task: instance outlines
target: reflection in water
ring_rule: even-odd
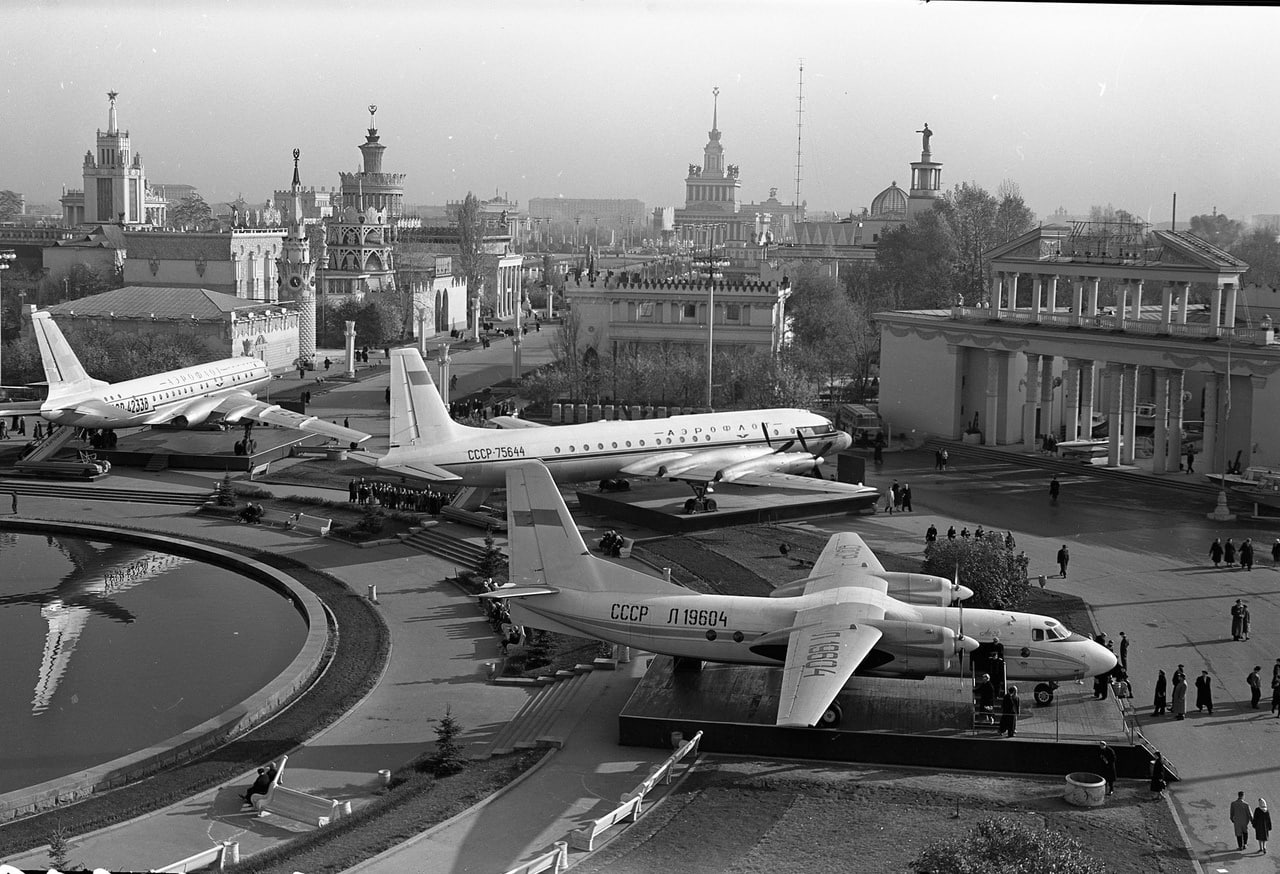
[[[188,559],[125,544],[106,544],[48,538],[48,542],[62,551],[72,563],[72,569],[51,588],[40,591],[0,596],[0,607],[21,604],[38,605],[48,627],[32,703],[32,714],[39,715],[47,710],[68,667],[78,640],[92,614],[123,623],[132,623],[136,618],[111,598],[187,563]]]

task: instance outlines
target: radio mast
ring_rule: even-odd
[[[797,104],[797,144],[794,210],[794,224],[804,220],[801,196],[802,162],[803,93],[803,59],[800,59],[799,72],[799,86]]]

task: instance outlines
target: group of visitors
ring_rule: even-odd
[[[450,403],[449,410],[451,418],[457,421],[484,421],[495,416],[509,416],[517,414],[518,408],[514,400],[494,402],[487,402],[484,398],[477,397],[468,400],[464,400]]]
[[[1215,537],[1209,549],[1209,555],[1216,569],[1224,565],[1229,568],[1237,567],[1251,571],[1254,565],[1255,549],[1251,538],[1247,538],[1237,547],[1232,538],[1227,538],[1225,545],[1220,538]],[[1271,552],[1273,567],[1280,566],[1280,538],[1276,538],[1272,545]]]
[[[437,515],[443,507],[450,503],[451,498],[450,494],[430,488],[416,488],[400,483],[360,478],[350,480],[348,486],[349,502],[364,505],[379,505],[392,510],[400,510]]]
[[[910,512],[912,508],[912,495],[910,485],[905,482],[901,484],[895,479],[885,495],[885,509],[891,515],[895,512]]]

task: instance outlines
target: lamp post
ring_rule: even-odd
[[[11,250],[0,251],[0,276],[6,270],[10,268],[10,262],[14,261],[16,257],[15,252]],[[2,309],[3,305],[2,286],[0,286],[0,347],[2,347]],[[3,384],[2,376],[0,376],[0,385]]]

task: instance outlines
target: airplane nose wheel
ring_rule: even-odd
[[[1033,693],[1033,697],[1036,705],[1041,707],[1049,705],[1053,700],[1054,696],[1054,692],[1057,687],[1057,683],[1040,683],[1035,686]]]
[[[823,728],[834,728],[838,726],[842,720],[842,709],[838,703],[832,702],[830,706],[825,710],[818,722],[818,727]]]

